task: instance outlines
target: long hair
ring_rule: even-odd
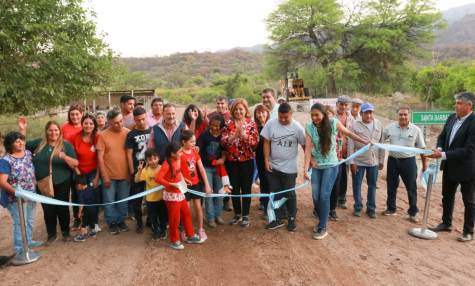
[[[86,119],[91,119],[93,123],[94,127],[94,128],[90,136],[90,142],[94,144],[95,142],[94,143],[98,130],[98,125],[97,121],[94,116],[94,115],[90,113],[85,113],[87,114],[84,114],[81,120],[81,125],[83,124]],[[85,137],[84,129],[81,132],[83,137],[84,135]]]
[[[58,152],[63,149],[64,141],[62,134],[60,125],[55,121],[48,121],[45,126],[44,130],[44,134],[42,139],[40,143],[36,149],[34,153],[36,154],[42,150],[48,143],[47,135],[47,131],[52,125],[56,125],[59,130],[60,136],[59,134],[58,143],[52,152]]]
[[[327,156],[330,150],[331,144],[332,142],[331,137],[332,133],[330,120],[326,112],[326,110],[325,106],[319,103],[315,103],[311,108],[311,111],[316,110],[320,111],[323,115],[323,118],[321,123],[320,126],[316,126],[319,137],[319,142],[321,150],[321,152],[323,156]]]
[[[174,178],[175,176],[174,171],[172,166],[172,162],[171,155],[174,154],[175,154],[180,150],[181,146],[178,142],[174,141],[167,145],[165,155],[165,159],[169,166],[170,170],[170,177]]]
[[[203,115],[200,109],[196,105],[192,104],[191,104],[187,106],[184,112],[183,118],[183,122],[187,125],[189,126],[191,124],[192,120],[191,116],[188,114],[190,110],[191,111],[198,111],[198,117],[196,120],[196,127],[202,126],[201,125],[203,121]]]
[[[68,123],[72,125],[71,119],[70,116],[70,112],[76,110],[80,112],[82,115],[83,113],[83,107],[81,105],[77,104],[74,104],[70,106],[68,112]]]
[[[257,113],[260,112],[265,112],[267,115],[266,121],[268,121],[270,117],[270,114],[269,109],[262,104],[259,104],[255,107],[254,112],[254,120],[258,126],[260,123],[257,118]],[[264,124],[266,123],[265,121]]]

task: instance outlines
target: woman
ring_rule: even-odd
[[[304,178],[311,181],[313,204],[319,218],[319,224],[316,226],[314,238],[318,240],[323,239],[327,234],[327,227],[330,205],[330,197],[333,186],[338,173],[338,160],[336,148],[336,139],[338,131],[352,139],[367,145],[369,141],[363,139],[347,129],[336,118],[329,118],[324,105],[317,103],[311,107],[311,118],[312,122],[307,124],[306,129],[306,134],[304,170]],[[311,161],[313,162],[311,179],[307,173],[309,169]]]
[[[223,130],[222,135],[221,142],[227,154],[226,168],[229,174],[233,195],[239,195],[250,194],[252,185],[253,175],[253,161],[255,157],[255,149],[259,143],[258,130],[255,122],[251,120],[247,101],[243,99],[236,99],[231,108],[231,120],[229,120]],[[233,197],[232,201],[235,215],[229,224],[235,225],[239,223],[243,227],[249,227],[249,213],[251,201],[250,197],[245,198]]]
[[[60,200],[68,202],[69,198],[72,181],[72,172],[78,165],[73,146],[68,142],[63,140],[59,124],[54,121],[48,121],[45,127],[44,137],[33,140],[28,140],[25,147],[34,154],[33,161],[35,169],[35,176],[37,181],[47,177],[49,173],[49,162],[52,155],[52,175],[54,194],[54,198]],[[59,221],[60,228],[65,242],[70,240],[69,222],[70,218],[69,208],[66,206],[61,206],[42,204],[44,214],[44,218],[48,235],[47,244],[50,244],[57,239],[56,232],[57,221]],[[27,124],[26,118],[20,117],[18,124],[20,132],[25,136]]]
[[[188,105],[184,112],[183,118],[183,122],[186,126],[186,127],[194,132],[197,141],[199,139],[200,135],[204,132],[207,127],[207,123],[205,119],[205,117],[199,108],[195,105],[193,104],[189,104],[191,105]]]
[[[264,158],[263,143],[264,141],[261,135],[259,138],[259,143],[256,150],[256,163],[260,184],[259,183],[260,188],[260,192],[264,194],[269,194],[269,189],[267,177],[265,169],[265,162]],[[258,133],[260,134],[264,126],[270,118],[270,113],[268,109],[264,105],[260,104],[255,107],[254,113],[254,120],[256,124],[258,129]],[[266,212],[268,200],[268,197],[261,197],[260,200],[260,209]]]
[[[78,169],[79,171],[76,182],[76,191],[79,203],[84,204],[96,204],[100,201],[98,188],[99,182],[99,176],[97,159],[97,155],[95,147],[98,137],[98,126],[93,114],[85,114],[81,120],[82,131],[75,136],[72,143],[78,159]],[[98,224],[98,209],[95,205],[90,207],[84,207],[82,210],[81,233],[74,238],[75,241],[81,242],[86,240],[87,236],[94,237],[99,229]]]
[[[81,105],[71,105],[68,111],[68,120],[61,128],[63,139],[71,143],[74,138],[82,129],[81,123],[81,119],[83,115],[83,109]]]
[[[35,172],[32,160],[32,153],[25,149],[25,138],[21,133],[13,131],[7,134],[4,141],[4,145],[7,153],[0,161],[0,189],[2,189],[2,198],[5,197],[4,206],[9,210],[13,223],[13,233],[14,249],[15,253],[19,253],[23,250],[19,211],[15,195],[16,189],[21,188],[25,191],[36,193],[36,187]],[[32,239],[36,210],[36,203],[32,201],[24,201],[23,205],[26,227],[26,236],[29,247],[37,247],[43,244]]]

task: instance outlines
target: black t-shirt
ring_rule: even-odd
[[[127,149],[133,149],[133,155],[132,155],[134,167],[134,171],[137,172],[138,164],[139,160],[145,160],[145,151],[147,150],[147,146],[150,138],[151,128],[144,130],[140,130],[134,129],[127,134],[125,145]]]
[[[213,160],[217,160],[221,158],[223,150],[220,141],[222,136],[214,137],[207,128],[201,135],[198,141],[198,146],[200,150],[200,154],[203,165],[208,168],[213,167],[211,163]]]

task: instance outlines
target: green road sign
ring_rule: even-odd
[[[433,112],[412,112],[412,114],[411,119],[412,123],[419,125],[441,125],[445,124],[446,121],[449,116],[455,112],[452,111],[437,111]]]

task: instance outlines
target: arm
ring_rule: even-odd
[[[271,151],[270,142],[268,139],[264,138],[264,142],[263,147],[264,158],[265,168],[267,172],[272,172],[272,168],[270,162],[270,153]]]
[[[211,189],[207,178],[206,172],[203,165],[201,160],[200,159],[197,163],[199,171],[201,175],[202,179],[204,183],[205,189],[205,193],[211,193]]]
[[[129,173],[133,178],[134,174],[133,156],[133,149],[131,149],[127,148],[126,151],[127,155],[127,159],[129,171]]]
[[[102,150],[97,150],[98,156],[98,163],[100,172],[104,185],[106,188],[110,187],[110,179],[105,167],[104,156],[104,151]]]
[[[249,141],[250,146],[254,149],[256,148],[259,142],[259,137],[257,125],[256,126],[255,122],[251,122],[251,128],[250,128],[246,139],[248,143]]]
[[[77,159],[76,158],[75,159],[76,155],[71,145],[67,144],[69,145],[65,145],[64,150],[67,152],[61,151],[54,155],[60,159],[64,160],[67,165],[72,169],[76,169],[78,167],[79,163]]]
[[[311,155],[311,151],[313,148],[313,143],[309,135],[307,133],[305,139],[304,159],[304,177],[306,180],[310,180],[307,173],[310,167]]]
[[[165,177],[168,172],[170,167],[166,161],[165,160],[160,169],[157,173],[155,177],[155,181],[159,184],[165,187],[165,188],[169,188],[175,185],[175,184],[172,185],[169,181],[165,179]]]
[[[0,188],[6,191],[11,194],[15,194],[15,188],[8,183],[9,174],[0,174]]]
[[[452,150],[448,150],[445,152],[447,161],[448,160],[464,160],[464,159],[472,157],[474,152],[475,152],[475,120],[470,123],[471,125],[467,131],[468,133],[467,139],[462,146],[456,148]],[[463,131],[461,128],[457,132]]]
[[[384,167],[385,154],[385,150],[383,149],[378,149],[379,168],[379,170],[382,170]],[[383,133],[382,131],[379,139],[379,143],[384,143]]]
[[[337,124],[337,128],[343,135],[348,137],[351,139],[366,145],[370,143],[370,141],[362,138],[357,135],[344,126],[343,125],[342,123],[338,121]],[[349,151],[348,149],[349,154],[351,154]],[[349,139],[348,142],[350,141]]]

